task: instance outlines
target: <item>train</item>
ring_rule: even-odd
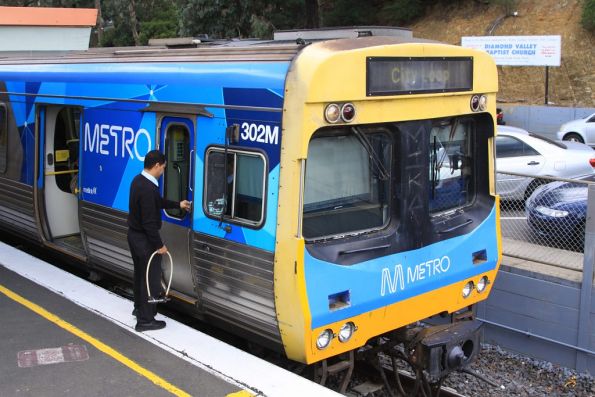
[[[277,32],[273,40],[191,40],[184,46],[164,42],[155,46],[120,48],[92,48],[85,51],[12,53],[0,58],[0,228],[77,259],[88,271],[132,280],[133,267],[126,239],[129,183],[142,170],[144,155],[153,148],[164,152],[168,163],[159,186],[165,199],[193,201],[192,211],[164,209],[161,234],[173,258],[173,271],[164,265],[164,278],[172,277],[171,297],[175,304],[191,314],[284,354],[288,359],[305,364],[323,363],[351,354],[381,336],[407,347],[408,359],[435,381],[470,362],[479,349],[480,323],[473,318],[473,305],[488,298],[501,260],[499,199],[495,191],[494,143],[496,118],[497,69],[491,57],[485,52],[413,37],[408,29],[363,27]],[[449,319],[446,324],[420,327],[420,320],[439,315]]]

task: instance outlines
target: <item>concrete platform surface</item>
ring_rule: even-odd
[[[167,321],[166,329],[141,333],[134,331],[135,319],[131,314],[132,303],[123,298],[7,245],[0,242],[0,396],[169,396],[243,397],[252,396],[338,396],[334,392],[202,333],[159,314],[156,318]]]

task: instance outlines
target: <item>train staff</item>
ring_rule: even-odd
[[[156,251],[162,255],[168,251],[161,239],[159,231],[161,227],[161,209],[178,207],[189,212],[192,203],[184,199],[181,203],[163,199],[160,195],[158,185],[158,179],[164,172],[166,165],[166,159],[163,153],[153,149],[147,153],[144,160],[144,170],[133,179],[130,187],[128,223],[128,241],[134,265],[134,314],[137,318],[136,331],[158,330],[165,327],[165,321],[159,321],[154,318],[157,312],[156,305],[148,303],[149,296],[147,290],[145,276],[149,258]],[[161,256],[155,256],[150,268],[149,283],[151,293],[156,296],[161,289]]]

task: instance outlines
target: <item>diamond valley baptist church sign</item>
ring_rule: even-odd
[[[518,66],[560,66],[561,56],[561,36],[557,35],[550,35],[546,36],[484,36],[462,37],[460,46],[486,51],[493,57],[497,65]]]
[[[547,36],[482,36],[462,37],[461,42],[461,46],[484,51],[488,53],[494,58],[496,65],[509,66],[545,66],[545,105],[549,104],[548,96],[549,86],[549,66],[555,66],[559,67],[561,63],[561,36],[557,35],[549,35]]]

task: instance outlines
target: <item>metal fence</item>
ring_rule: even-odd
[[[501,222],[503,242],[502,246],[504,255],[575,270],[582,269],[585,235],[585,223],[587,208],[587,197],[589,181],[546,177],[537,178],[529,175],[498,172],[496,189],[501,198]]]
[[[509,173],[497,173],[497,190],[501,197],[501,222],[503,239],[502,246],[505,257],[489,298],[477,306],[477,319],[484,322],[484,341],[509,350],[595,375],[595,270],[595,184],[591,181],[538,177]]]

